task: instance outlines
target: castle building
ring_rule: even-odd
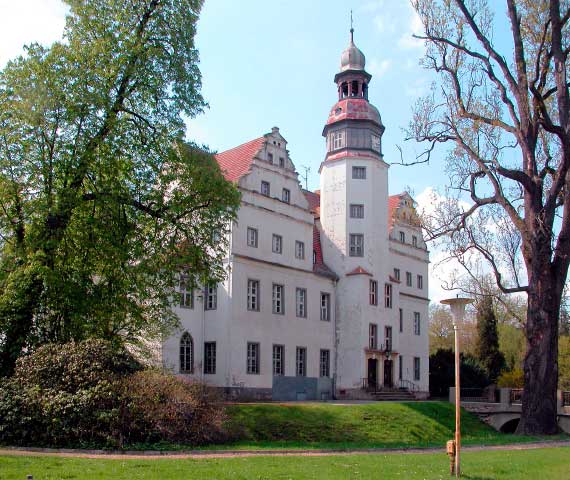
[[[314,192],[302,190],[284,138],[275,126],[271,132],[215,156],[227,180],[235,182],[242,195],[237,220],[231,226],[226,281],[202,290],[190,289],[181,279],[179,308],[180,329],[162,342],[163,365],[172,371],[225,389],[231,397],[284,400],[347,398],[368,398],[374,390],[408,389],[419,397],[429,392],[428,363],[428,253],[414,208],[414,200],[406,193],[388,196],[388,166],[381,151],[384,128],[378,109],[367,100],[371,75],[365,71],[365,56],[355,45],[351,28],[350,43],[341,56],[340,71],[334,76],[338,98],[330,112],[322,133],[326,140],[326,154],[320,168],[320,189]]]

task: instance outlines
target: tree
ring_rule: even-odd
[[[505,366],[505,358],[503,354],[499,349],[499,338],[496,319],[493,307],[493,301],[491,297],[484,297],[477,306],[477,326],[478,330],[477,355],[481,364],[486,370],[490,380],[495,383]]]
[[[223,259],[226,235],[239,203],[238,189],[225,181],[213,157],[206,150],[183,142],[184,125],[182,115],[193,116],[204,109],[194,36],[202,0],[67,0],[70,10],[65,29],[65,40],[46,48],[35,44],[27,47],[27,54],[9,63],[0,75],[0,372],[11,373],[16,357],[42,343],[74,341],[93,336],[130,341],[162,333],[177,321],[170,307],[176,300],[171,293],[178,280],[176,272],[185,271],[193,284],[220,280],[224,275]]]
[[[439,350],[454,349],[454,337],[453,320],[449,310],[441,305],[430,305],[429,333],[430,354],[436,353]],[[477,325],[471,312],[467,311],[464,319],[458,330],[462,352],[468,355],[475,355],[477,342]]]
[[[438,75],[439,87],[417,103],[409,129],[409,137],[428,145],[424,155],[416,161],[429,161],[431,153],[438,144],[450,144],[448,167],[456,195],[447,199],[425,225],[432,238],[447,236],[450,250],[467,268],[474,253],[486,261],[503,293],[527,293],[525,377],[522,414],[517,432],[527,434],[552,434],[557,432],[556,397],[558,373],[558,317],[570,260],[570,98],[568,80],[568,52],[570,8],[567,0],[532,1],[528,0],[505,0],[514,51],[501,52],[494,40],[495,13],[485,0],[412,0],[423,24],[426,53],[422,63]],[[469,199],[470,205],[464,209],[458,200]],[[520,273],[520,267],[526,269],[526,280]],[[513,282],[505,281],[508,273]]]

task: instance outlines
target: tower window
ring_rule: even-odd
[[[342,98],[348,97],[348,82],[347,84],[346,82],[341,85],[341,90]]]
[[[349,256],[356,257],[364,257],[364,234],[349,234]]]
[[[358,81],[353,81],[352,84],[351,92],[351,96],[358,96],[359,94],[359,85]]]
[[[350,207],[350,217],[353,218],[364,218],[364,205],[360,204],[351,204]]]
[[[352,178],[355,179],[366,179],[366,167],[353,166],[352,169]]]
[[[334,150],[342,148],[344,145],[344,135],[342,131],[337,131],[332,133],[332,140],[333,148]]]

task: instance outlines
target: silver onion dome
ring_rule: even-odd
[[[341,61],[340,68],[341,72],[348,70],[364,70],[365,66],[365,57],[361,50],[357,48],[354,43],[353,36],[354,29],[351,28],[350,33],[350,42],[348,48],[343,51],[341,55]]]

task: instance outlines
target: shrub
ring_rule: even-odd
[[[433,397],[447,397],[449,392],[449,388],[455,384],[454,373],[454,354],[452,350],[448,349],[440,349],[430,356],[430,362],[429,366],[430,372],[430,395]],[[460,354],[460,362],[461,388],[482,388],[487,386],[491,383],[484,369],[473,356]]]
[[[13,377],[0,381],[0,442],[18,445],[119,447],[126,443],[167,441],[198,445],[224,439],[224,411],[213,390],[200,384],[186,382],[172,375],[163,374],[157,371],[144,370],[127,351],[102,340],[88,340],[83,342],[60,345],[46,345],[30,355],[18,361]]]
[[[504,372],[500,375],[497,382],[497,386],[501,388],[524,388],[524,374],[523,370],[519,368],[512,369],[514,370]]]

